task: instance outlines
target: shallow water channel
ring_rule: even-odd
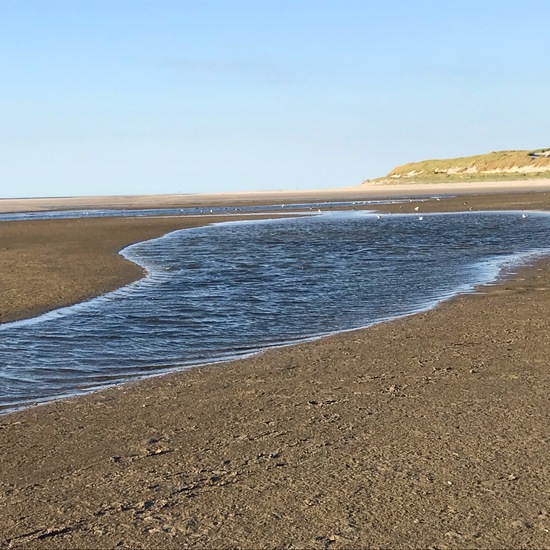
[[[261,349],[364,326],[433,307],[437,302],[495,279],[503,268],[509,269],[533,256],[550,252],[550,214],[531,213],[525,218],[520,212],[441,214],[375,216],[371,213],[345,211],[300,218],[222,223],[200,228],[177,231],[163,237],[128,247],[123,254],[148,269],[147,278],[99,298],[26,321],[0,325],[0,411],[83,392],[107,385],[173,369],[239,357]]]

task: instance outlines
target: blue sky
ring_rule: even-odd
[[[273,189],[324,188],[353,185],[388,172],[393,166],[414,160],[474,154],[502,149],[526,149],[550,146],[549,0],[188,0],[52,1],[0,0],[0,197],[215,192]]]

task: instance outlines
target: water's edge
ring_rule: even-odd
[[[537,259],[550,256],[550,249],[538,249],[512,254],[498,259],[482,261],[477,266],[480,270],[480,282],[462,285],[445,295],[422,304],[412,312],[390,316],[361,326],[322,333],[256,348],[238,355],[208,360],[191,364],[167,365],[164,371],[135,377],[131,380],[115,382],[97,387],[91,387],[84,391],[70,393],[1,411],[0,415],[3,415],[41,405],[70,398],[79,397],[124,384],[132,383],[148,378],[163,376],[201,366],[216,365],[236,360],[244,359],[271,349],[280,348],[314,341],[331,336],[367,329],[373,326],[401,319],[429,311],[443,303],[458,297],[478,292],[484,286],[498,286],[514,275],[516,269],[529,269]],[[130,292],[136,286],[147,280],[153,280],[159,272],[132,252],[135,247],[169,238],[178,233],[217,225],[251,223],[269,223],[275,219],[229,221],[208,223],[198,228],[187,228],[170,231],[158,237],[130,244],[118,251],[122,257],[143,269],[143,277],[111,291],[71,305],[57,308],[34,317],[1,324],[0,331],[17,326],[31,325],[50,319],[72,314],[93,302],[107,300],[114,296]],[[443,215],[464,214],[469,212],[430,214],[425,215]],[[499,213],[513,213],[517,211],[507,210]],[[392,216],[409,216],[406,214],[392,214]]]
[[[0,332],[10,328],[32,325],[37,323],[71,314],[95,301],[104,300],[129,290],[153,276],[154,270],[150,269],[136,257],[131,255],[131,249],[146,243],[152,243],[169,237],[183,231],[190,231],[196,229],[202,229],[206,227],[239,222],[234,220],[230,220],[222,222],[210,222],[200,226],[171,230],[158,237],[135,242],[125,246],[116,253],[126,260],[138,266],[142,271],[142,276],[126,284],[113,289],[72,304],[51,309],[32,317],[24,318],[6,322],[0,323]],[[269,221],[271,218],[267,220],[241,220],[244,222],[252,222]],[[282,219],[278,217],[272,219]]]

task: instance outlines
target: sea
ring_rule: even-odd
[[[268,348],[287,345],[370,325],[427,310],[456,294],[472,292],[478,285],[494,283],[499,277],[512,274],[518,267],[550,253],[550,215],[542,212],[475,212],[440,214],[381,214],[363,210],[325,210],[297,218],[232,221],[172,232],[160,238],[135,244],[122,251],[122,255],[145,268],[146,276],[135,283],[83,303],[62,308],[31,319],[0,325],[0,412],[4,413],[55,399],[69,397],[143,377],[244,357]]]

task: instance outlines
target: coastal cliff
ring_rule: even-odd
[[[498,180],[546,178],[550,177],[550,148],[534,150],[518,150],[500,151],[479,155],[446,159],[428,160],[404,164],[393,169],[384,177],[367,181],[376,183],[421,182],[435,182],[477,181]]]

